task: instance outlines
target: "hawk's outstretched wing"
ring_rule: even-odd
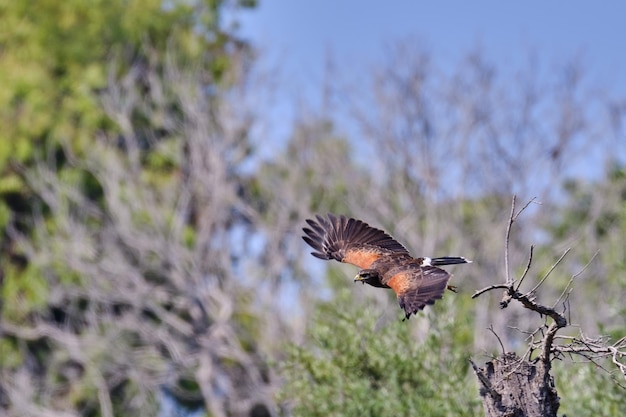
[[[332,259],[353,264],[365,270],[376,260],[385,255],[398,254],[409,254],[406,248],[382,230],[374,228],[361,220],[328,214],[328,219],[318,215],[315,220],[311,219],[305,220],[311,228],[302,228],[306,235],[302,238],[316,251],[311,254],[318,258],[327,260]]]
[[[397,295],[400,306],[405,312],[406,318],[409,318],[411,314],[415,314],[427,305],[432,305],[437,300],[442,298],[443,294],[446,289],[451,275],[447,272],[439,268],[431,266],[422,266],[414,263],[408,265],[400,271],[395,274],[387,281],[383,283],[392,288]]]

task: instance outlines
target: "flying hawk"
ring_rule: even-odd
[[[370,226],[361,220],[328,214],[328,218],[317,215],[315,220],[307,218],[308,227],[302,228],[305,234],[304,241],[314,249],[313,256],[326,260],[333,259],[355,265],[362,269],[353,280],[381,288],[391,288],[396,293],[400,307],[404,310],[406,319],[442,297],[446,288],[455,289],[447,284],[452,275],[437,266],[467,263],[472,262],[463,257],[413,258],[405,247],[383,231]]]

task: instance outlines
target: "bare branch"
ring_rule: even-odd
[[[505,240],[505,255],[504,259],[505,263],[505,281],[507,285],[511,285],[512,281],[510,277],[509,258],[509,246],[511,229],[512,225],[515,220],[516,216],[514,215],[515,211],[516,196],[513,194],[511,205],[511,210],[507,226]]]
[[[594,253],[594,254],[588,262],[584,265],[582,269],[575,274],[573,274],[563,291],[553,305],[553,309],[557,305],[567,292],[568,297],[571,292],[573,288],[573,284],[576,278],[582,274],[589,266],[595,259],[599,253],[599,250]]]
[[[574,337],[560,336],[559,338],[570,340],[572,343],[565,345],[556,345],[552,347],[552,353],[567,353],[579,355],[584,357],[588,360],[595,359],[610,358],[612,363],[618,368],[624,378],[626,379],[626,337],[620,339],[608,346],[606,338],[602,338],[592,339],[582,335],[578,338]]]
[[[510,287],[509,285],[505,284],[494,284],[477,291],[472,295],[472,299],[476,298],[482,294],[489,291],[496,289],[509,289]]]
[[[502,341],[498,335],[493,328],[493,327],[491,324],[488,328],[489,331],[491,331],[498,341],[500,345],[502,350],[502,351],[503,356],[506,352],[504,345]]]
[[[574,281],[585,271],[598,254],[596,253],[582,269],[573,275],[566,286],[552,306],[538,303],[534,295],[563,261],[571,249],[567,249],[529,291],[523,293],[520,289],[532,266],[534,247],[531,246],[526,266],[519,280],[513,280],[509,271],[508,257],[512,226],[523,209],[515,215],[515,197],[514,197],[507,227],[505,246],[505,259],[506,269],[505,283],[491,285],[475,292],[472,299],[494,289],[505,289],[500,306],[505,309],[513,299],[526,308],[550,319],[546,319],[543,324],[531,332],[521,331],[527,335],[528,349],[521,359],[516,359],[515,354],[505,353],[502,342],[491,326],[487,329],[497,337],[503,352],[501,356],[488,363],[486,369],[479,369],[472,363],[473,368],[483,388],[481,392],[486,411],[493,409],[493,415],[499,415],[504,408],[506,414],[514,414],[513,409],[518,406],[518,401],[513,401],[516,405],[510,406],[505,399],[519,397],[519,403],[522,408],[536,403],[545,408],[537,415],[555,415],[559,405],[550,370],[554,359],[559,359],[563,354],[578,355],[609,373],[618,386],[624,387],[623,383],[616,381],[612,373],[599,363],[599,359],[610,359],[626,379],[626,337],[611,345],[607,345],[606,339],[570,338],[570,344],[564,345],[556,343],[558,331],[567,326],[569,321],[564,314],[569,310],[565,305],[562,313],[557,311],[556,307],[563,297],[568,297],[572,290]],[[536,378],[521,379],[528,376],[527,371],[530,367],[534,367],[533,375],[540,375]],[[531,361],[534,350],[540,351],[539,357]]]
[[[515,285],[515,280],[511,279],[509,271],[509,245],[512,226],[519,216],[535,199],[532,199],[521,209],[515,214],[515,208],[516,196],[512,197],[511,211],[507,227],[505,245],[505,263],[506,275],[504,284],[492,285],[476,292],[471,298],[475,298],[484,293],[496,289],[504,289],[506,290],[500,303],[500,308],[506,308],[512,299],[519,302],[526,308],[538,313],[552,318],[553,322],[548,328],[543,338],[542,345],[542,353],[540,358],[543,364],[549,369],[551,359],[550,354],[554,338],[558,330],[567,325],[567,319],[553,308],[537,303],[534,298],[534,292],[543,284],[550,274],[560,263],[569,251],[569,249],[563,254],[546,274],[531,291],[524,294],[518,290],[523,280],[532,266],[532,259],[533,247],[531,247],[529,258],[525,270],[519,280],[517,287]]]
[[[541,203],[537,201],[536,202],[536,197],[534,197],[528,201],[515,215],[513,219],[513,221],[517,220],[517,219],[522,212],[523,212],[533,203],[541,205]]]
[[[506,284],[512,284],[513,280],[510,275],[509,260],[509,245],[512,225],[526,208],[537,199],[534,197],[527,202],[516,214],[515,211],[516,201],[516,197],[517,196],[513,195],[511,205],[511,210],[505,236],[505,280]],[[532,246],[531,248],[531,253],[527,269],[529,269],[532,258]],[[523,280],[524,273],[521,280]]]
[[[517,287],[515,288],[516,292],[519,289],[528,273],[530,269],[532,262],[533,257],[534,245],[531,245],[530,248],[529,256],[527,264],[525,269],[523,273],[519,279]]]

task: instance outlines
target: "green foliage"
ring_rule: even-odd
[[[3,284],[0,288],[0,295],[5,302],[2,305],[3,309],[2,313],[9,319],[14,320],[21,320],[25,318],[31,313],[40,309],[46,305],[48,290],[48,284],[45,278],[39,269],[30,263],[24,268],[18,271],[16,266],[12,265],[7,266]]]
[[[621,416],[626,415],[626,403],[624,399],[626,392],[624,385],[624,379],[609,361],[601,361],[602,369],[591,363],[583,362],[576,363],[566,361],[553,365],[553,374],[555,378],[557,390],[561,399],[561,406],[559,410],[559,414],[570,416]],[[613,370],[613,380],[606,370]]]
[[[624,166],[615,165],[608,167],[604,180],[594,183],[578,180],[571,180],[564,185],[566,202],[552,211],[552,216],[544,227],[549,237],[548,242],[537,251],[538,256],[557,258],[562,250],[560,243],[564,241],[573,242],[571,259],[575,260],[569,269],[559,268],[560,279],[551,279],[548,283],[562,289],[570,277],[593,259],[587,268],[583,277],[576,282],[573,297],[578,295],[593,299],[603,299],[602,305],[577,305],[573,310],[574,320],[580,323],[595,321],[594,325],[603,327],[603,331],[623,333],[623,320],[618,319],[625,313],[622,301],[626,290],[626,282],[623,278],[626,270],[626,247],[623,243],[626,236],[626,170]]]
[[[433,319],[419,317],[404,323],[399,319],[380,327],[377,323],[378,312],[358,305],[351,298],[351,290],[338,290],[335,299],[320,306],[308,333],[308,342],[301,346],[291,346],[286,364],[283,370],[287,380],[280,399],[293,409],[295,416],[342,416],[421,415],[426,416],[481,415],[482,408],[478,394],[478,387],[468,369],[468,348],[471,342],[463,336],[468,334],[469,321],[455,316],[448,302],[442,302],[431,312]]]
[[[563,205],[554,211],[551,220],[546,227],[551,240],[540,249],[539,255],[555,256],[555,242],[574,241],[573,250],[574,266],[568,271],[555,271],[557,276],[550,280],[551,285],[557,283],[563,287],[569,278],[568,273],[574,274],[596,254],[596,258],[589,265],[583,276],[575,283],[572,297],[570,322],[581,325],[583,331],[588,334],[593,325],[597,326],[599,334],[610,338],[613,342],[625,336],[623,319],[625,311],[623,300],[626,289],[626,282],[623,278],[626,270],[626,250],[623,243],[626,236],[626,171],[623,166],[615,165],[608,168],[605,178],[601,182],[591,183],[580,180],[569,180],[564,186],[566,200]],[[581,357],[574,356],[575,364],[570,361],[556,362],[553,369],[557,389],[561,398],[561,412],[566,415],[586,415],[609,416],[626,415],[626,403],[624,399],[626,387],[623,377],[609,359],[591,363]],[[597,300],[591,304],[579,302],[584,299]],[[560,276],[560,283],[556,280]]]

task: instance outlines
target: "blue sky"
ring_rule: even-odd
[[[496,65],[506,67],[532,48],[543,62],[556,64],[579,53],[594,76],[612,83],[622,92],[626,92],[626,2],[613,0],[596,2],[575,0],[564,1],[534,0],[521,2],[474,0],[419,1],[397,0],[386,1],[324,0],[308,1],[286,0],[261,0],[258,8],[241,16],[242,33],[267,54],[280,56],[282,68],[289,73],[317,77],[323,72],[324,58],[328,49],[340,59],[347,59],[351,62],[371,62],[383,56],[385,43],[398,38],[414,37],[423,42],[440,62],[455,62],[471,48],[480,45],[486,54]]]

